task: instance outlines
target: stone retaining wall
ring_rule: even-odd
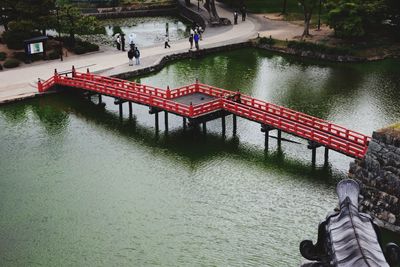
[[[364,159],[356,161],[350,164],[349,177],[358,180],[361,186],[361,194],[364,198],[360,203],[360,207],[361,211],[368,213],[375,218],[378,224],[393,231],[400,232],[400,140],[400,125],[393,126],[374,132],[372,139],[369,145],[367,153]]]
[[[368,61],[368,59],[366,58],[357,57],[348,55],[341,55],[325,54],[323,53],[296,49],[284,47],[277,47],[269,45],[263,44],[257,44],[256,46],[261,49],[268,50],[274,52],[290,55],[306,58],[321,60],[327,61],[340,62],[357,62]]]
[[[198,51],[192,51],[180,53],[173,54],[165,56],[155,65],[140,69],[135,70],[127,72],[114,75],[110,76],[122,79],[129,79],[138,76],[161,70],[166,64],[172,62],[176,60],[191,58],[197,58],[202,57],[209,54],[220,52],[229,51],[242,48],[249,47],[252,45],[251,42],[242,42],[244,43],[239,43],[228,45],[216,47],[212,48],[202,49]]]
[[[120,10],[103,12],[93,13],[85,13],[85,15],[95,16],[96,18],[101,19],[127,18],[134,17],[156,16],[162,16],[175,15],[179,14],[179,9],[175,6],[168,6],[170,7],[156,8],[151,9],[129,10]]]

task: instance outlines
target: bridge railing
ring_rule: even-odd
[[[155,95],[155,96],[150,95],[145,92],[135,91],[130,90],[126,88],[116,85],[106,84],[101,81],[83,79],[77,78],[71,79],[70,77],[66,77],[60,76],[57,80],[58,84],[84,89],[97,92],[108,95],[121,98],[143,104],[145,104],[185,116],[193,116],[193,109],[192,112],[190,106],[163,98]],[[191,108],[198,108],[199,112],[208,108],[207,106],[199,107],[196,106]]]
[[[192,85],[189,85],[177,88],[170,91],[170,98],[175,98],[180,97],[191,94],[196,92],[196,88],[195,84],[190,84]]]
[[[286,119],[271,113],[266,113],[259,109],[250,107],[247,105],[225,100],[223,103],[223,108],[234,114],[251,119],[260,123],[270,125],[276,127],[285,131],[304,138],[315,141],[332,149],[341,151],[341,152],[353,157],[364,157],[364,146],[356,144],[336,136],[328,136],[322,130],[312,129],[303,124]]]
[[[141,93],[145,93],[151,95],[166,98],[166,90],[159,88],[154,87],[145,85],[130,81],[114,78],[106,77],[89,73],[80,73],[76,72],[74,78],[79,79],[91,81],[95,81],[106,84],[109,86],[115,86],[120,88],[123,89],[141,92]]]
[[[193,116],[197,116],[206,114],[206,113],[221,109],[222,107],[222,103],[221,99],[215,99],[215,100],[201,104],[193,106]]]
[[[354,131],[347,129],[343,127],[303,113],[296,111],[260,100],[251,97],[246,95],[240,95],[240,99],[241,103],[254,108],[292,120],[296,122],[304,124],[314,128],[348,140],[351,140],[361,145],[366,146],[370,140],[370,137]]]

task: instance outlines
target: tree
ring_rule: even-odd
[[[378,32],[384,20],[389,19],[392,8],[390,6],[391,0],[328,0],[325,6],[326,6],[328,13],[328,25],[334,29],[336,36],[344,38],[360,37],[375,31]]]
[[[15,22],[24,20],[32,22],[34,28],[42,31],[49,27],[50,17],[52,16],[51,12],[54,8],[54,0],[2,0],[0,4],[0,15],[1,21],[4,26],[6,31],[9,29],[8,24],[13,21]],[[45,32],[42,33],[45,34]]]
[[[218,14],[216,10],[215,1],[216,0],[206,0],[205,4],[204,5],[205,9],[209,12],[211,22],[212,21],[220,21],[219,15]]]
[[[82,15],[80,9],[70,4],[66,3],[59,3],[61,4],[59,8],[60,10],[59,14],[60,24],[60,32],[69,34],[71,42],[74,43],[76,34],[90,34],[96,32],[99,27],[98,22],[95,17],[91,16],[86,16]]]
[[[287,10],[287,0],[283,0],[283,3],[282,14],[286,14]]]
[[[334,29],[335,36],[342,37],[362,37],[365,33],[361,15],[361,11],[359,7],[356,3],[352,3],[348,1],[343,1],[332,4],[333,0],[327,3],[328,13],[328,23],[330,27]]]
[[[304,30],[302,36],[303,37],[310,36],[309,30],[310,24],[311,19],[313,11],[316,6],[318,2],[318,0],[298,0],[298,1],[301,5],[303,7],[304,17]]]

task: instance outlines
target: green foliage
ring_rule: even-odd
[[[325,5],[328,11],[328,25],[335,30],[335,34],[339,37],[345,38],[360,37],[372,32],[379,32],[383,21],[395,17],[392,10],[396,10],[395,15],[400,9],[399,1],[387,0],[327,0],[326,5]]]
[[[33,61],[37,61],[42,59],[42,55],[40,54],[35,54],[28,56],[24,53],[26,52],[14,52],[13,54],[13,58],[23,62]]]
[[[261,37],[259,41],[260,44],[264,44],[266,45],[273,46],[276,42],[275,40],[270,37],[269,38],[265,37]]]
[[[308,51],[326,54],[337,55],[350,55],[354,53],[348,48],[334,47],[324,45],[301,41],[302,42],[294,41],[290,41],[287,43],[287,47],[290,48],[297,50]]]
[[[113,29],[113,34],[111,35],[115,36],[117,34],[124,34],[120,26],[114,26]]]
[[[4,61],[7,57],[7,54],[4,52],[0,52],[0,61]]]
[[[23,49],[24,47],[24,43],[23,41],[30,38],[35,37],[40,35],[40,33],[34,31],[34,27],[32,23],[28,21],[24,21],[14,22],[10,22],[8,26],[9,26],[9,30],[4,32],[2,36],[2,39],[9,49]]]
[[[365,33],[362,20],[360,7],[358,4],[350,2],[347,0],[340,0],[338,1],[334,0],[332,1],[328,1],[327,5],[326,5],[329,10],[328,15],[328,23],[334,30],[336,36],[341,37],[362,37]]]
[[[3,65],[4,65],[5,68],[14,68],[19,66],[20,65],[20,61],[16,59],[11,58],[11,59],[6,60]]]
[[[76,7],[70,4],[62,3],[59,16],[60,20],[60,32],[69,34],[71,39],[74,39],[76,34],[84,35],[98,33],[100,27],[98,22],[96,18],[92,16],[83,16],[80,10]]]
[[[80,45],[75,45],[75,48],[74,46],[73,51],[74,53],[79,55],[82,54],[86,53],[86,49],[84,47]]]
[[[57,48],[56,50],[54,50],[49,53],[48,54],[48,59],[52,60],[60,58],[60,52]]]

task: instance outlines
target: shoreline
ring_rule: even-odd
[[[155,64],[149,66],[126,72],[122,72],[115,74],[109,76],[122,79],[128,79],[162,70],[165,66],[165,65],[178,60],[203,57],[212,54],[246,48],[252,48],[259,49],[282,55],[292,56],[301,59],[319,60],[322,62],[351,63],[370,62],[388,59],[398,59],[399,57],[395,55],[391,55],[379,58],[376,57],[372,58],[365,58],[350,56],[336,55],[332,55],[302,50],[295,50],[291,48],[284,48],[256,43],[253,39],[248,41],[202,49],[198,51],[181,52],[175,53],[161,57]],[[55,92],[42,93],[36,92],[31,94],[27,94],[22,96],[17,95],[16,97],[7,99],[0,102],[0,106],[10,104],[28,99],[44,96]]]

